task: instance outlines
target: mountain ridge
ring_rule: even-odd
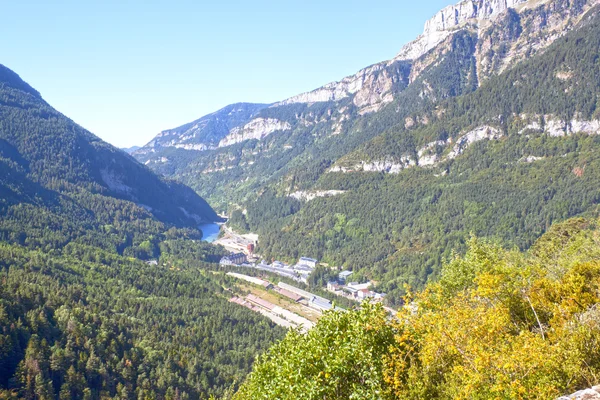
[[[377,280],[392,305],[400,299],[405,283],[418,287],[437,277],[443,261],[455,250],[462,251],[469,231],[482,236],[499,236],[506,245],[525,249],[555,221],[594,211],[598,201],[594,170],[598,162],[594,154],[600,118],[597,111],[597,73],[594,58],[599,52],[595,40],[582,34],[596,35],[598,23],[598,0],[551,0],[522,4],[493,14],[493,23],[463,24],[417,60],[375,64],[368,74],[344,81],[339,99],[331,100],[329,93],[339,96],[335,85],[326,88],[324,101],[279,103],[261,110],[254,119],[269,120],[274,130],[255,135],[249,132],[227,146],[205,151],[171,150],[138,159],[159,172],[186,183],[231,217],[228,225],[260,234],[258,252],[268,258],[291,260],[305,254],[354,271],[359,278]],[[506,205],[519,204],[527,213],[526,220]]]
[[[0,65],[0,168],[4,172],[0,178],[0,211],[0,237],[10,242],[24,244],[29,240],[35,247],[47,241],[58,247],[74,240],[87,240],[99,242],[111,249],[121,252],[127,247],[136,246],[142,242],[142,238],[173,228],[196,229],[199,224],[221,220],[207,202],[189,188],[176,181],[160,177],[129,155],[98,138],[50,106],[39,93],[7,67]],[[111,234],[94,235],[98,231],[108,230]]]
[[[525,58],[522,48],[527,49],[528,56],[545,48],[568,30],[565,25],[573,25],[584,12],[600,2],[581,0],[571,3],[567,0],[465,0],[441,10],[426,22],[422,34],[412,41],[404,45],[398,54],[389,60],[376,63],[360,70],[355,74],[272,104],[269,109],[296,104],[338,102],[351,97],[360,114],[375,113],[398,97],[394,87],[400,83],[406,86],[416,81],[422,72],[439,58],[439,51],[429,58],[427,54],[439,47],[444,47],[447,40],[461,31],[473,31],[477,36],[478,47],[476,51],[477,66],[476,71],[479,83]],[[531,32],[519,32],[502,39],[495,30],[509,29],[515,17],[522,15],[528,20],[524,24]],[[250,132],[246,137],[260,139],[273,132],[283,130],[280,121],[271,121],[269,128]],[[237,143],[245,139],[225,141],[216,146],[205,143],[187,150],[211,150]],[[547,32],[533,43],[521,43],[518,38],[533,35],[536,31]],[[152,141],[140,151],[136,155],[148,154]],[[186,148],[183,142],[174,144]],[[508,51],[505,46],[507,42],[510,46]],[[265,120],[260,114],[255,117]],[[252,122],[250,117],[246,122]]]

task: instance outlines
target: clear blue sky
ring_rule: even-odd
[[[3,1],[2,7],[3,21],[0,25],[0,62],[13,70],[38,90],[51,105],[108,142],[121,147],[144,144],[162,130],[178,126],[234,102],[274,102],[342,78],[376,62],[392,58],[404,44],[422,32],[424,21],[453,0],[394,1],[316,0],[241,1],[85,0],[27,1]]]

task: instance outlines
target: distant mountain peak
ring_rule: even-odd
[[[206,150],[218,147],[219,143],[234,129],[243,127],[244,125],[257,115],[259,111],[270,106],[268,104],[240,102],[228,105],[212,113],[205,115],[198,119],[173,129],[165,130],[156,135],[150,142],[141,148],[133,152],[133,154],[140,155],[153,153],[161,148],[172,148],[188,150]]]
[[[140,146],[132,146],[130,147],[122,148],[120,149],[127,153],[130,154],[141,148]]]
[[[425,24],[423,33],[413,41],[405,45],[393,60],[413,60],[420,57],[438,45],[459,28],[470,22],[486,21],[493,20],[501,14],[511,8],[522,8],[526,7],[531,8],[542,3],[546,2],[546,0],[463,0],[456,4],[445,7],[428,20]]]

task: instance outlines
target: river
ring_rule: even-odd
[[[203,233],[203,235],[202,240],[211,243],[215,241],[218,237],[220,232],[220,228],[221,224],[215,223],[211,223],[209,224],[205,224],[199,225],[198,229],[200,229]]]

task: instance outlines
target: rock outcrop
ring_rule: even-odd
[[[570,395],[566,396],[561,396],[558,400],[600,400],[600,385],[591,388],[578,391]]]
[[[371,106],[378,104],[391,102],[393,99],[392,89],[394,84],[403,81],[407,81],[409,72],[408,65],[400,62],[395,62],[389,63],[385,62],[376,64],[366,68],[351,76],[345,78],[338,82],[333,82],[312,91],[297,95],[275,104],[273,107],[298,103],[309,103],[337,101],[353,96],[353,104],[360,108],[364,109],[371,107],[370,113],[377,110]]]
[[[291,129],[290,123],[271,118],[256,118],[240,128],[233,128],[228,135],[219,142],[219,147],[224,147],[247,140],[254,139],[261,139],[270,134],[277,131],[283,131]]]
[[[259,111],[269,106],[265,104],[241,103],[237,103],[225,107],[215,112],[202,117],[197,120],[173,129],[163,131],[156,135],[155,138],[143,147],[133,152],[134,156],[139,156],[150,155],[157,152],[162,148],[175,148],[189,150],[203,151],[217,148],[219,142],[235,128],[240,127],[247,123],[257,115]]]
[[[395,58],[395,60],[413,60],[419,58],[439,44],[458,29],[470,23],[476,24],[488,20],[492,20],[506,10],[528,2],[528,0],[464,0],[455,5],[451,5],[441,10],[432,18],[426,22],[423,33],[414,41],[404,46]]]
[[[414,96],[434,102],[440,99],[461,94],[462,88],[453,88],[444,93],[427,74],[446,59],[455,57],[455,53],[460,53],[460,64],[475,65],[465,78],[475,87],[490,77],[500,73],[524,59],[542,51],[574,27],[591,7],[600,4],[600,0],[463,0],[440,11],[425,23],[423,33],[415,40],[405,45],[395,58],[372,65],[338,81],[270,105],[241,103],[232,105],[178,128],[161,132],[149,144],[133,153],[141,162],[155,161],[162,157],[161,148],[173,148],[199,151],[216,150],[250,139],[261,140],[276,131],[287,131],[291,135],[299,132],[316,136],[325,131],[331,136],[344,134],[360,116],[380,111],[394,101],[415,101]],[[598,121],[575,120],[562,123],[549,117],[543,128],[552,135],[563,135],[577,132],[594,133],[598,130]],[[387,160],[362,163],[359,170],[394,172],[411,165],[407,163]],[[428,150],[419,155],[418,166],[435,165],[440,157]],[[330,102],[326,113],[313,113],[310,104]],[[567,69],[557,74],[557,80],[569,80],[572,74]],[[462,37],[468,37],[469,45],[459,49],[455,47]],[[409,129],[419,122],[407,117],[405,126]],[[528,128],[537,130],[543,127],[534,121]],[[413,97],[407,100],[402,97],[405,90]],[[449,157],[457,156],[462,151],[458,148]],[[414,83],[417,90],[408,91]]]

